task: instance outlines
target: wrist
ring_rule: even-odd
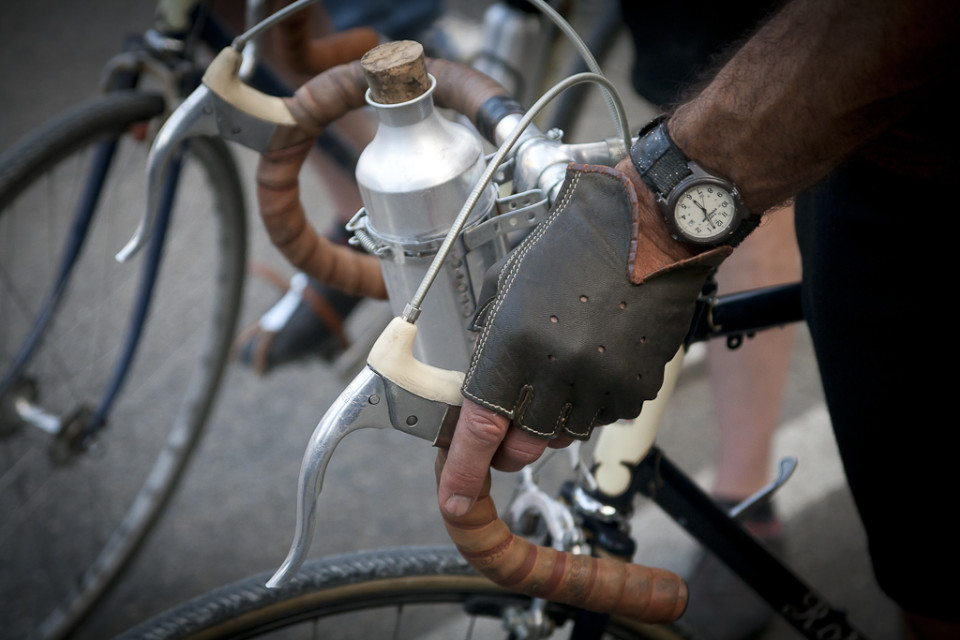
[[[735,183],[743,191],[744,186],[749,180],[749,175],[744,175],[736,161],[736,154],[732,147],[734,137],[728,132],[740,130],[744,125],[729,121],[719,114],[708,116],[701,102],[696,100],[678,108],[667,121],[667,129],[672,140],[685,155],[710,170],[721,173]],[[702,127],[699,123],[707,121],[720,124],[713,124],[709,127]],[[727,135],[720,135],[720,131],[728,131]]]
[[[715,97],[718,91],[711,85],[693,100],[680,106],[666,122],[669,135],[679,149],[688,157],[707,169],[722,175],[737,185],[742,200],[750,211],[759,215],[785,202],[801,188],[796,181],[801,172],[794,168],[788,169],[768,156],[758,154],[756,140],[778,129],[768,126],[760,127],[761,116],[754,112],[748,117],[726,108],[723,100]]]
[[[687,259],[700,253],[704,250],[678,241],[672,236],[660,211],[653,194],[641,178],[628,155],[616,165],[616,169],[623,173],[634,187],[637,199],[632,241],[634,245],[633,255],[634,273],[641,274],[651,273],[667,265]]]

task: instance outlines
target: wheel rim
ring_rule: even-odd
[[[0,495],[6,520],[0,525],[0,562],[14,579],[4,580],[0,609],[18,637],[33,629],[53,611],[41,635],[55,637],[82,615],[133,549],[152,522],[202,421],[211,378],[218,377],[207,363],[194,368],[194,358],[210,357],[209,318],[215,313],[230,315],[216,295],[219,243],[228,242],[242,250],[242,238],[219,238],[212,202],[179,202],[177,209],[189,207],[189,216],[177,211],[168,242],[195,247],[193,264],[164,264],[151,315],[131,369],[102,437],[63,463],[51,460],[48,453],[55,438],[11,415],[9,395],[4,398],[0,448]],[[19,379],[30,384],[38,407],[61,418],[82,417],[73,424],[85,425],[83,418],[98,404],[119,356],[141,270],[139,264],[117,265],[113,259],[143,206],[143,166],[150,142],[122,136],[102,201],[67,290],[41,342]],[[38,305],[66,236],[64,214],[83,184],[90,147],[59,163],[53,172],[41,176],[0,213],[0,368],[5,369],[35,317]],[[211,191],[193,162],[185,172],[183,192],[206,198]],[[222,360],[226,350],[221,346],[215,360]]]

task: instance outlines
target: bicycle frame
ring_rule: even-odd
[[[737,523],[736,519],[722,509],[653,443],[663,404],[668,403],[678,367],[674,361],[669,367],[665,383],[652,408],[645,405],[637,424],[626,427],[611,425],[597,431],[596,466],[593,476],[597,486],[594,490],[582,489],[597,503],[588,510],[577,510],[584,528],[592,532],[605,530],[608,535],[594,535],[595,544],[604,552],[631,557],[635,548],[632,540],[625,542],[623,533],[609,523],[626,521],[638,493],[652,501],[767,601],[774,611],[807,638],[864,638],[849,622],[844,612],[834,606],[802,580]],[[803,320],[798,283],[733,294],[716,299],[704,297],[690,333],[690,342],[725,336],[733,349],[746,336],[771,328]],[[605,466],[626,472],[612,475],[605,473]],[[782,479],[764,495],[764,500],[781,483]]]
[[[158,214],[156,236],[152,239],[144,261],[138,294],[132,307],[121,350],[118,355],[110,380],[94,410],[83,410],[71,416],[61,417],[48,416],[44,411],[41,420],[26,418],[38,424],[45,424],[66,446],[63,450],[76,452],[87,448],[96,436],[107,424],[110,411],[121,389],[134,358],[146,321],[163,254],[163,247],[169,222],[173,198],[179,178],[181,151],[174,160],[164,182]],[[6,394],[19,377],[25,364],[32,356],[71,278],[74,266],[84,247],[90,223],[112,164],[117,145],[117,139],[101,142],[85,183],[84,192],[72,215],[73,221],[62,261],[53,284],[45,296],[41,310],[29,334],[0,382],[0,395]],[[141,76],[141,68],[114,68],[106,85],[106,91],[117,91],[136,88]]]

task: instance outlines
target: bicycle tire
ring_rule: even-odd
[[[163,261],[143,334],[136,340],[133,363],[124,377],[107,426],[95,444],[57,463],[42,452],[58,440],[23,422],[11,408],[14,389],[0,399],[0,499],[7,521],[0,526],[0,563],[15,580],[3,580],[0,636],[60,638],[75,628],[120,575],[170,499],[210,414],[229,355],[242,295],[246,254],[245,200],[232,156],[221,140],[195,139],[185,157],[176,206],[190,212],[174,211],[166,244],[179,252]],[[71,224],[68,206],[78,201],[67,177],[79,177],[77,189],[90,180],[87,166],[92,152],[105,140],[117,140],[117,149],[82,250],[70,273],[63,295],[28,362],[17,375],[16,389],[29,387],[46,409],[61,416],[77,415],[97,404],[115,369],[134,298],[140,288],[141,264],[116,265],[114,258],[145,204],[145,161],[151,138],[138,139],[146,126],[156,129],[166,110],[160,95],[120,91],[80,105],[45,124],[0,157],[0,385],[30,330],[38,325],[37,312],[56,272]],[[179,394],[179,404],[169,401],[171,388]],[[95,274],[110,277],[104,284],[94,281]]]
[[[181,604],[121,634],[116,640],[210,640],[221,638],[288,637],[300,637],[297,626],[309,624],[312,636],[327,639],[366,637],[454,638],[458,631],[469,628],[472,638],[493,630],[502,638],[509,634],[502,630],[503,616],[507,610],[523,611],[530,605],[530,599],[506,591],[476,573],[452,546],[411,546],[356,552],[306,562],[291,583],[273,591],[264,586],[270,574],[257,575],[231,584]],[[672,627],[647,625],[616,618],[605,619],[604,637],[662,640],[682,638]],[[545,613],[557,627],[552,639],[569,632],[573,620],[584,612],[562,605],[548,603]],[[380,631],[385,606],[397,607],[400,613],[392,624],[393,636]],[[460,620],[465,615],[481,618],[472,622]],[[408,611],[423,605],[424,611]]]

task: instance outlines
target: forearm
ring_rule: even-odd
[[[789,4],[752,37],[696,98],[676,109],[667,126],[677,145],[690,157],[737,183],[749,208],[762,212],[788,199],[821,178],[859,146],[898,120],[919,102],[956,59],[957,10],[954,2],[906,1],[799,0]]]

